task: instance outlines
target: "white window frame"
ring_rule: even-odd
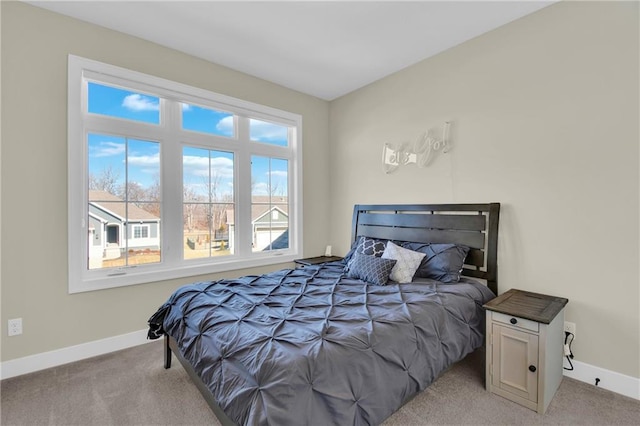
[[[68,63],[68,239],[69,293],[83,292],[281,263],[290,262],[301,256],[303,240],[302,204],[302,119],[301,115],[261,105],[119,67],[75,56],[69,54]],[[86,136],[90,132],[132,136],[160,142],[161,172],[161,247],[162,259],[160,263],[114,268],[88,269],[88,160]],[[235,246],[233,255],[209,258],[185,260],[183,255],[182,178],[182,149],[184,145],[234,152],[234,176]],[[287,159],[289,166],[289,248],[262,252],[252,252],[251,197],[251,155],[268,156]],[[87,113],[87,80],[150,94],[160,97],[160,125],[150,124]],[[236,136],[232,138],[202,134],[181,129],[180,101],[233,113],[236,117]],[[249,141],[249,118],[277,123],[289,127],[289,146],[285,147]]]

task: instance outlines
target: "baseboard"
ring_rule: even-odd
[[[129,333],[34,355],[16,359],[0,363],[0,379],[5,379],[42,370],[139,345],[153,341],[147,339],[147,329]],[[595,385],[595,379],[599,377],[598,387],[629,397],[640,400],[640,379],[625,375],[581,362],[576,360],[572,360],[574,371],[564,370],[564,376]],[[564,366],[568,366],[566,360]]]
[[[0,363],[0,379],[5,379],[73,362],[116,351],[143,344],[152,341],[147,339],[147,329],[137,331],[68,347],[57,350],[37,354]]]
[[[596,385],[596,378],[600,379],[597,386],[640,401],[640,379],[608,370],[578,361],[572,360],[574,370],[564,370],[564,376],[572,378],[592,385]],[[569,367],[568,361],[564,361],[565,367]]]

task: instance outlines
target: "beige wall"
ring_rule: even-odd
[[[322,253],[326,244],[333,244],[336,254],[347,251],[353,203],[502,202],[499,289],[521,288],[570,298],[565,319],[577,323],[576,360],[640,378],[639,256],[638,113],[638,3],[560,3],[438,55],[329,104],[237,72],[144,41],[22,4],[1,2],[2,89],[1,226],[2,230],[1,311],[3,361],[143,329],[149,316],[177,286],[204,276],[73,295],[67,295],[66,124],[66,60],[71,53],[304,115],[304,181],[305,255]],[[386,176],[380,169],[381,144],[413,140],[430,125],[440,125],[444,119],[453,119],[453,151],[424,170],[411,166]],[[22,316],[25,330],[22,336],[6,338],[6,320]],[[255,270],[234,271],[226,276],[259,272]]]
[[[2,348],[1,357],[3,361],[143,329],[148,318],[179,284],[206,278],[196,277],[72,295],[67,295],[67,55],[73,54],[161,77],[253,102],[301,114],[303,118],[304,194],[315,194],[304,196],[304,253],[309,256],[323,253],[327,242],[329,185],[325,177],[328,166],[328,103],[323,101],[151,43],[20,3],[2,2],[2,165],[2,285],[1,300]],[[7,318],[23,317],[24,335],[7,338]],[[236,276],[275,268],[230,271],[226,276]]]
[[[565,320],[577,323],[577,337],[573,348],[577,360],[634,377],[640,377],[639,256],[638,242],[639,200],[639,31],[637,2],[562,2],[470,41],[330,103],[330,155],[332,167],[332,243],[340,254],[348,249],[351,207],[356,203],[502,202],[499,248],[499,284],[501,293],[512,287],[569,298]],[[441,126],[444,119],[452,119],[453,149],[449,155],[437,157],[430,168],[420,169],[412,165],[387,176],[381,170],[380,159],[383,142],[411,141],[430,126]]]

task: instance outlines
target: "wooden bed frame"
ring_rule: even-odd
[[[497,295],[498,291],[497,280],[497,246],[500,203],[488,204],[465,204],[405,205],[401,204],[389,205],[355,205],[353,216],[351,242],[355,241],[358,236],[367,236],[372,238],[429,243],[452,243],[470,247],[461,275],[484,280],[489,288]],[[210,391],[178,349],[177,343],[172,337],[165,335],[164,367],[171,368],[172,352],[174,353],[222,425],[230,426],[235,424],[218,405]]]
[[[361,235],[381,239],[430,243],[451,243],[471,247],[464,264],[462,275],[485,280],[489,288],[497,295],[498,291],[497,280],[497,246],[500,203],[488,204],[452,204],[430,205],[356,205],[354,209],[351,242]]]

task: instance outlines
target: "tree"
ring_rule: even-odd
[[[219,204],[221,200],[220,188],[222,180],[221,174],[216,170],[211,170],[210,180],[208,185],[209,193],[209,201],[211,204],[211,224],[213,233],[221,227],[223,217],[227,207],[224,205]]]
[[[117,196],[119,193],[120,185],[119,181],[120,179],[120,175],[118,171],[113,169],[114,168],[110,165],[101,170],[100,174],[97,176],[92,173],[89,173],[89,190],[101,190]]]
[[[159,176],[155,176],[153,181],[150,186],[146,187],[137,182],[131,181],[124,183],[121,181],[119,172],[111,166],[107,166],[97,175],[89,173],[88,183],[90,190],[100,190],[105,191],[122,199],[130,202],[156,216],[160,218],[160,187]]]
[[[141,202],[152,201],[148,199],[148,194],[146,190],[143,186],[136,182],[127,182],[126,185],[120,185],[118,196],[124,200],[135,203],[139,207],[141,207]]]
[[[146,207],[143,207],[144,209],[158,217],[160,217],[161,192],[159,175],[155,175],[152,184],[147,188],[146,193],[146,199],[152,203],[147,203]]]
[[[184,226],[189,232],[193,231],[195,223],[195,217],[196,209],[198,205],[191,203],[184,203]],[[199,197],[195,190],[191,187],[187,185],[183,185],[183,200],[196,201]]]

